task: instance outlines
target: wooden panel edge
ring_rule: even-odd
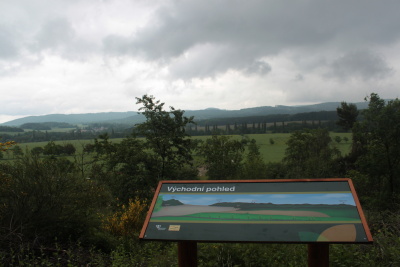
[[[369,242],[373,242],[373,238],[369,228],[368,225],[368,224],[363,211],[357,194],[353,183],[351,179],[348,179],[348,182],[356,204],[356,206],[358,210],[366,235]]]
[[[145,220],[139,236],[139,239],[143,239],[149,223],[154,207],[159,194],[161,188],[163,183],[163,181],[160,181],[154,194],[151,204],[147,213],[146,218]]]
[[[270,179],[248,180],[166,180],[161,182],[166,183],[176,184],[187,183],[237,183],[260,183],[269,182],[267,183],[276,182],[316,182],[337,181],[347,181],[350,179],[348,178],[310,178],[306,179]]]

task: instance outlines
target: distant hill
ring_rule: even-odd
[[[219,118],[227,118],[257,116],[263,116],[277,114],[292,114],[323,111],[334,111],[340,106],[341,102],[328,102],[319,104],[296,106],[284,106],[280,105],[272,107],[273,106],[265,106],[235,110],[224,110],[215,108],[211,108],[202,110],[185,110],[185,116],[194,116],[196,122],[197,121]],[[39,116],[30,116],[6,122],[0,125],[11,126],[19,126],[28,123],[37,123],[54,122],[74,124],[105,123],[112,123],[133,125],[144,121],[144,116],[133,111],[129,111],[127,112],[114,112],[98,113],[76,114],[54,114]],[[368,102],[361,102],[356,104],[359,110],[364,109],[368,106]]]
[[[138,121],[138,122],[143,120],[143,116],[136,112],[130,111],[128,112],[114,112],[98,113],[76,114],[53,114],[38,116],[30,116],[17,119],[6,122],[0,125],[13,126],[19,126],[28,123],[41,123],[52,122],[74,124],[84,124],[102,122],[116,122],[128,118],[132,118],[128,121]]]
[[[172,199],[168,200],[162,202],[162,206],[173,206],[184,205],[183,203],[178,200]]]

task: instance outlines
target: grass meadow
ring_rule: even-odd
[[[249,140],[255,139],[260,148],[260,152],[265,162],[278,162],[282,160],[284,156],[287,145],[286,144],[290,137],[290,133],[268,133],[264,134],[235,135],[230,136],[232,138],[238,140],[245,138]],[[334,141],[336,136],[340,136],[342,142],[333,141],[334,145],[340,150],[343,155],[347,154],[350,150],[351,142],[351,133],[333,133],[332,131],[331,136]],[[85,144],[93,143],[93,140],[68,140],[64,141],[55,141],[55,144],[64,145],[68,143],[73,144],[76,149],[76,154],[80,154]],[[17,144],[24,150],[22,151],[30,150],[35,147],[43,147],[49,142],[39,142],[25,143]],[[206,140],[212,136],[194,136],[190,138],[201,140]],[[116,143],[122,142],[123,138],[117,138],[113,139],[110,139],[111,142]],[[349,141],[343,141],[346,137]]]

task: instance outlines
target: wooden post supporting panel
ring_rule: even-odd
[[[178,261],[179,267],[197,267],[197,243],[193,241],[179,241],[178,244]]]
[[[312,243],[308,244],[308,266],[311,267],[329,267],[329,243]]]

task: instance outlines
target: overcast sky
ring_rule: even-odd
[[[0,122],[23,116],[60,113],[64,114],[138,110],[135,99],[145,94],[153,95],[169,106],[186,110],[202,109],[212,107],[231,110],[258,106],[297,105],[335,101],[360,102],[373,91],[383,98],[399,98],[400,72],[400,0],[340,0],[336,1],[310,0],[279,1],[275,0],[31,0],[0,0],[0,87],[1,93]]]

